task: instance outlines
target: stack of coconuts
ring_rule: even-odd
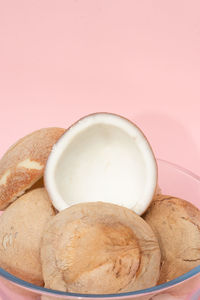
[[[36,131],[26,136],[9,148],[0,161],[0,209],[4,211],[0,218],[0,267],[14,275],[33,284],[60,291],[91,294],[103,294],[133,291],[151,287],[173,279],[187,272],[199,264],[200,250],[200,211],[187,201],[170,196],[162,195],[157,185],[157,164],[151,148],[145,136],[135,124],[120,116],[108,113],[97,113],[85,117],[74,124],[67,130],[60,128],[47,128]]]

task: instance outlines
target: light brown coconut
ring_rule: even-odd
[[[115,293],[132,291],[147,288],[156,285],[160,271],[160,249],[156,238],[153,232],[147,223],[139,216],[129,209],[114,204],[99,202],[93,203],[85,203],[74,205],[64,210],[51,219],[44,233],[41,251],[41,257],[43,274],[46,288],[77,293]]]
[[[189,271],[200,264],[200,211],[190,203],[184,200],[167,195],[158,195],[152,203],[144,216],[145,221],[152,227],[158,239],[160,245],[162,258],[161,271],[159,282],[159,284],[169,281]]]
[[[59,128],[43,128],[32,133],[24,137],[8,149],[0,161],[0,210],[5,208],[39,180],[43,175],[44,171],[44,167],[46,163],[47,159],[52,147],[55,143],[65,131],[65,129]]]
[[[46,225],[46,223],[55,213],[46,191],[43,187],[29,192],[19,198],[6,209],[0,217],[0,267],[12,274],[24,280],[37,285],[43,285],[43,281],[40,257],[40,247],[42,235]]]

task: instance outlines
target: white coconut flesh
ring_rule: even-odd
[[[84,202],[97,202],[97,201],[114,203],[131,209],[140,215],[146,210],[150,203],[155,192],[157,181],[157,167],[155,159],[150,146],[140,129],[131,122],[124,118],[116,115],[104,113],[100,113],[87,116],[76,123],[62,136],[54,146],[49,156],[45,170],[45,185],[55,207],[60,211],[72,205]]]

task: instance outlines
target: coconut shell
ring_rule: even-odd
[[[39,180],[43,176],[44,170],[45,165],[49,154],[52,148],[55,143],[65,131],[65,129],[59,128],[43,128],[32,133],[24,137],[8,149],[0,161],[0,210],[5,208]]]
[[[131,210],[120,206],[108,203],[97,202],[95,203],[83,203],[72,206],[59,213],[51,219],[44,233],[41,250],[41,257],[43,273],[46,288],[77,293],[115,293],[132,291],[150,287],[156,285],[159,276],[160,268],[160,249],[156,238],[151,229],[145,221]]]
[[[162,258],[160,279],[159,280],[159,284],[169,281],[189,271],[200,264],[200,211],[190,203],[182,199],[167,195],[158,195],[152,203],[144,216],[145,221],[151,226],[158,239],[161,251]]]
[[[42,286],[43,284],[43,279],[40,258],[40,249],[41,239],[47,222],[55,213],[54,209],[46,191],[43,187],[29,192],[19,198],[6,209],[0,217],[0,267],[17,277],[34,284]]]

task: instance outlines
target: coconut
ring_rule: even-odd
[[[145,136],[137,126],[128,120],[120,116],[107,113],[98,113],[84,117],[73,125],[62,136],[53,147],[47,161],[44,177],[45,185],[54,206],[60,211],[75,204],[87,202],[108,202],[123,206],[133,210],[140,215],[145,211],[151,202],[156,190],[157,182],[157,166],[155,158],[151,148]]]
[[[133,291],[148,288],[156,285],[160,271],[160,251],[157,239],[149,225],[139,216],[132,211],[124,207],[108,203],[98,202],[93,203],[82,203],[74,205],[60,212],[49,221],[44,232],[41,249],[41,257],[43,274],[46,288],[68,292],[92,294],[95,293],[115,293]]]
[[[159,284],[172,280],[184,274],[199,265],[200,261],[200,210],[190,203],[185,200],[168,195],[157,195],[144,216],[145,221],[152,227],[158,239],[161,251],[162,258],[161,269]]]
[[[42,286],[44,282],[43,281],[42,271],[40,259],[40,249],[41,239],[47,222],[55,213],[54,209],[46,191],[43,187],[33,190],[20,197],[6,209],[0,217],[0,267],[17,277],[34,284]]]
[[[4,155],[0,161],[0,208],[1,210],[5,208],[23,194],[26,190],[30,189],[33,185],[40,186],[36,183],[42,178],[47,158],[50,152],[53,145],[63,133],[64,133],[65,129],[59,128],[43,128],[32,133],[24,137],[18,141],[12,146],[8,150]]]

